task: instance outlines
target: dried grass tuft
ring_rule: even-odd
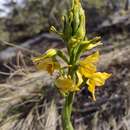
[[[0,84],[0,99],[1,97],[0,104],[0,130],[47,130],[51,129],[52,130],[56,130],[58,117],[56,106],[53,100],[52,96],[48,96],[53,90],[52,80],[54,80],[46,73],[41,72],[43,73],[33,73],[27,74],[21,79],[16,81],[11,79],[11,81],[5,84]]]

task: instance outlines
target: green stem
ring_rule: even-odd
[[[73,125],[72,127],[71,119],[72,107],[74,95],[74,93],[71,93],[66,97],[65,102],[62,113],[62,118],[63,130],[74,130]]]

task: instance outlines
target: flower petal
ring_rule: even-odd
[[[95,95],[95,83],[93,82],[94,81],[89,79],[87,82],[88,86],[88,90],[92,95],[93,100],[95,101],[96,100]]]
[[[83,80],[82,76],[79,72],[78,70],[77,73],[78,81],[77,86],[81,87],[79,86],[82,84]]]
[[[91,63],[95,64],[96,63],[99,61],[99,56],[100,56],[98,51],[96,52],[91,55],[90,55],[81,61],[80,60],[81,65],[82,63],[86,64]]]
[[[38,60],[36,61],[35,59],[34,64],[35,64],[37,69],[40,70],[47,70],[48,66],[50,67],[51,66],[53,61],[52,60],[51,58],[45,58],[47,59]]]
[[[46,58],[41,60],[39,59],[40,60],[35,60],[34,63],[37,69],[40,70],[48,71],[49,74],[51,74],[55,71],[53,70],[56,70],[60,68],[60,64],[56,61],[52,61],[54,60],[51,58]]]
[[[79,65],[80,63],[79,68],[79,72],[83,75],[88,78],[94,73],[96,72],[96,67],[95,63],[99,60],[99,52],[98,51],[93,54],[80,61]]]
[[[106,80],[112,75],[104,72],[102,73],[100,72],[96,72],[98,73],[94,73],[92,77],[93,80],[96,86],[103,86],[105,84],[105,80]]]
[[[79,70],[80,73],[84,76],[88,78],[91,77],[92,74],[96,72],[96,66],[90,63],[86,64],[88,65],[82,65],[84,64],[80,65]]]

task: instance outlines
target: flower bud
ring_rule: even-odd
[[[49,58],[55,56],[57,54],[57,50],[55,49],[50,49],[46,51],[43,57],[45,58]]]
[[[65,18],[63,19],[64,21],[63,36],[64,40],[67,41],[71,38],[72,34],[72,29],[71,24],[73,16],[71,15],[73,15],[70,11],[68,17],[67,15],[63,17]]]
[[[68,13],[64,19],[64,32],[63,30],[64,39],[68,42],[69,46],[69,47],[73,47],[81,41],[83,41],[85,37],[86,30],[85,25],[86,24],[85,21],[85,14],[80,2],[80,0],[73,0],[72,3],[72,7],[70,11]]]

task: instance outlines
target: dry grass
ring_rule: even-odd
[[[34,129],[39,130],[52,127],[52,125],[55,130],[56,126],[56,123],[58,119],[56,107],[53,101],[51,104],[51,102],[52,98],[48,103],[47,100],[43,98],[46,96],[47,91],[47,87],[51,87],[50,86],[51,83],[46,83],[51,81],[52,80],[47,78],[50,76],[44,77],[48,74],[42,73],[36,73],[32,74],[29,74],[23,78],[24,79],[18,81],[14,80],[7,84],[0,84],[0,98],[1,96],[0,105],[0,128],[3,130],[32,130]]]

